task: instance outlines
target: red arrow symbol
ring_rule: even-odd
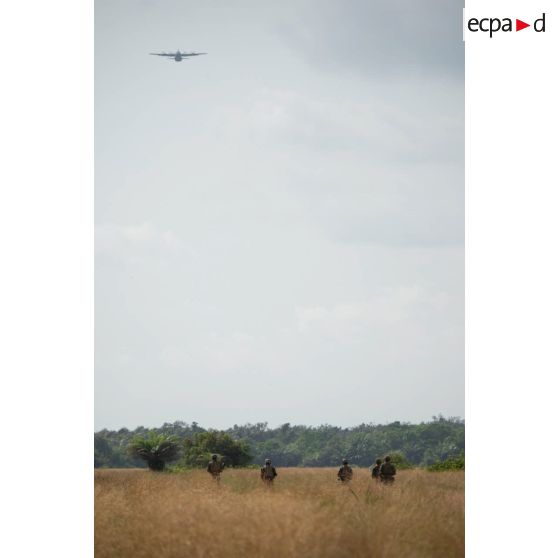
[[[516,19],[516,31],[519,31],[526,28],[530,26],[530,24],[524,22],[518,19]]]

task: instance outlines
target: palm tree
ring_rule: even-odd
[[[160,471],[164,470],[166,462],[174,460],[178,458],[180,450],[180,446],[176,437],[171,435],[158,434],[152,431],[146,439],[140,436],[135,436],[128,447],[128,451],[132,454],[146,461],[150,470],[156,471]]]

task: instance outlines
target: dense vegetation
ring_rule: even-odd
[[[236,425],[224,431],[205,429],[194,423],[189,424],[179,421],[151,429],[139,427],[132,431],[125,428],[115,431],[103,430],[95,433],[95,467],[144,467],[146,463],[135,453],[130,454],[128,449],[134,440],[145,439],[152,435],[173,436],[180,442],[180,464],[186,466],[204,466],[212,453],[217,453],[225,458],[225,462],[233,466],[244,466],[251,463],[261,464],[268,456],[278,466],[304,466],[309,467],[336,466],[344,456],[354,465],[368,467],[376,459],[389,453],[396,454],[400,463],[416,466],[431,466],[464,456],[465,436],[464,420],[439,416],[428,422],[417,424],[394,422],[386,425],[364,424],[350,428],[343,428],[329,425],[311,427],[286,423],[276,428],[269,428],[267,423]]]
[[[156,471],[160,471],[164,470],[167,463],[178,458],[180,451],[180,443],[176,437],[151,432],[146,438],[138,435],[134,437],[128,447],[128,452],[134,457],[138,457],[146,462],[149,469]]]
[[[192,438],[185,438],[183,443],[184,447],[184,456],[182,460],[182,464],[189,467],[205,467],[213,454],[217,454],[220,461],[224,461],[227,466],[240,467],[248,465],[252,462],[252,457],[248,443],[241,440],[236,440],[230,435],[226,433],[214,431],[208,431],[194,434]]]
[[[436,471],[465,470],[465,456],[463,451],[459,456],[455,457],[450,457],[445,460],[436,462],[428,466],[428,471]]]

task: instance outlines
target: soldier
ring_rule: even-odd
[[[224,462],[218,462],[218,456],[213,453],[211,461],[209,461],[207,468],[207,472],[210,473],[215,481],[220,481],[220,475],[224,468]]]
[[[394,482],[395,478],[396,472],[395,466],[391,462],[390,456],[386,456],[380,468],[380,480],[384,483],[390,484]]]
[[[272,466],[270,459],[265,459],[265,466],[261,468],[261,479],[267,484],[265,485],[271,486],[272,483],[277,474],[275,467]]]
[[[378,482],[380,479],[380,470],[382,462],[381,459],[377,459],[374,466],[371,469],[372,478],[376,479]]]
[[[339,480],[343,482],[349,481],[353,478],[353,473],[352,469],[349,465],[347,459],[345,459],[344,458],[342,467],[339,470],[337,475]]]

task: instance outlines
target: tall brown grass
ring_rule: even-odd
[[[400,471],[394,486],[382,486],[373,481],[366,469],[355,469],[355,477],[349,486],[336,482],[336,470],[331,468],[309,469],[278,469],[279,476],[270,490],[261,484],[258,470],[226,470],[219,485],[204,471],[168,474],[139,470],[95,470],[95,558],[202,558],[254,557],[387,558],[448,558],[464,556],[464,474],[460,472],[431,473],[420,470]]]

